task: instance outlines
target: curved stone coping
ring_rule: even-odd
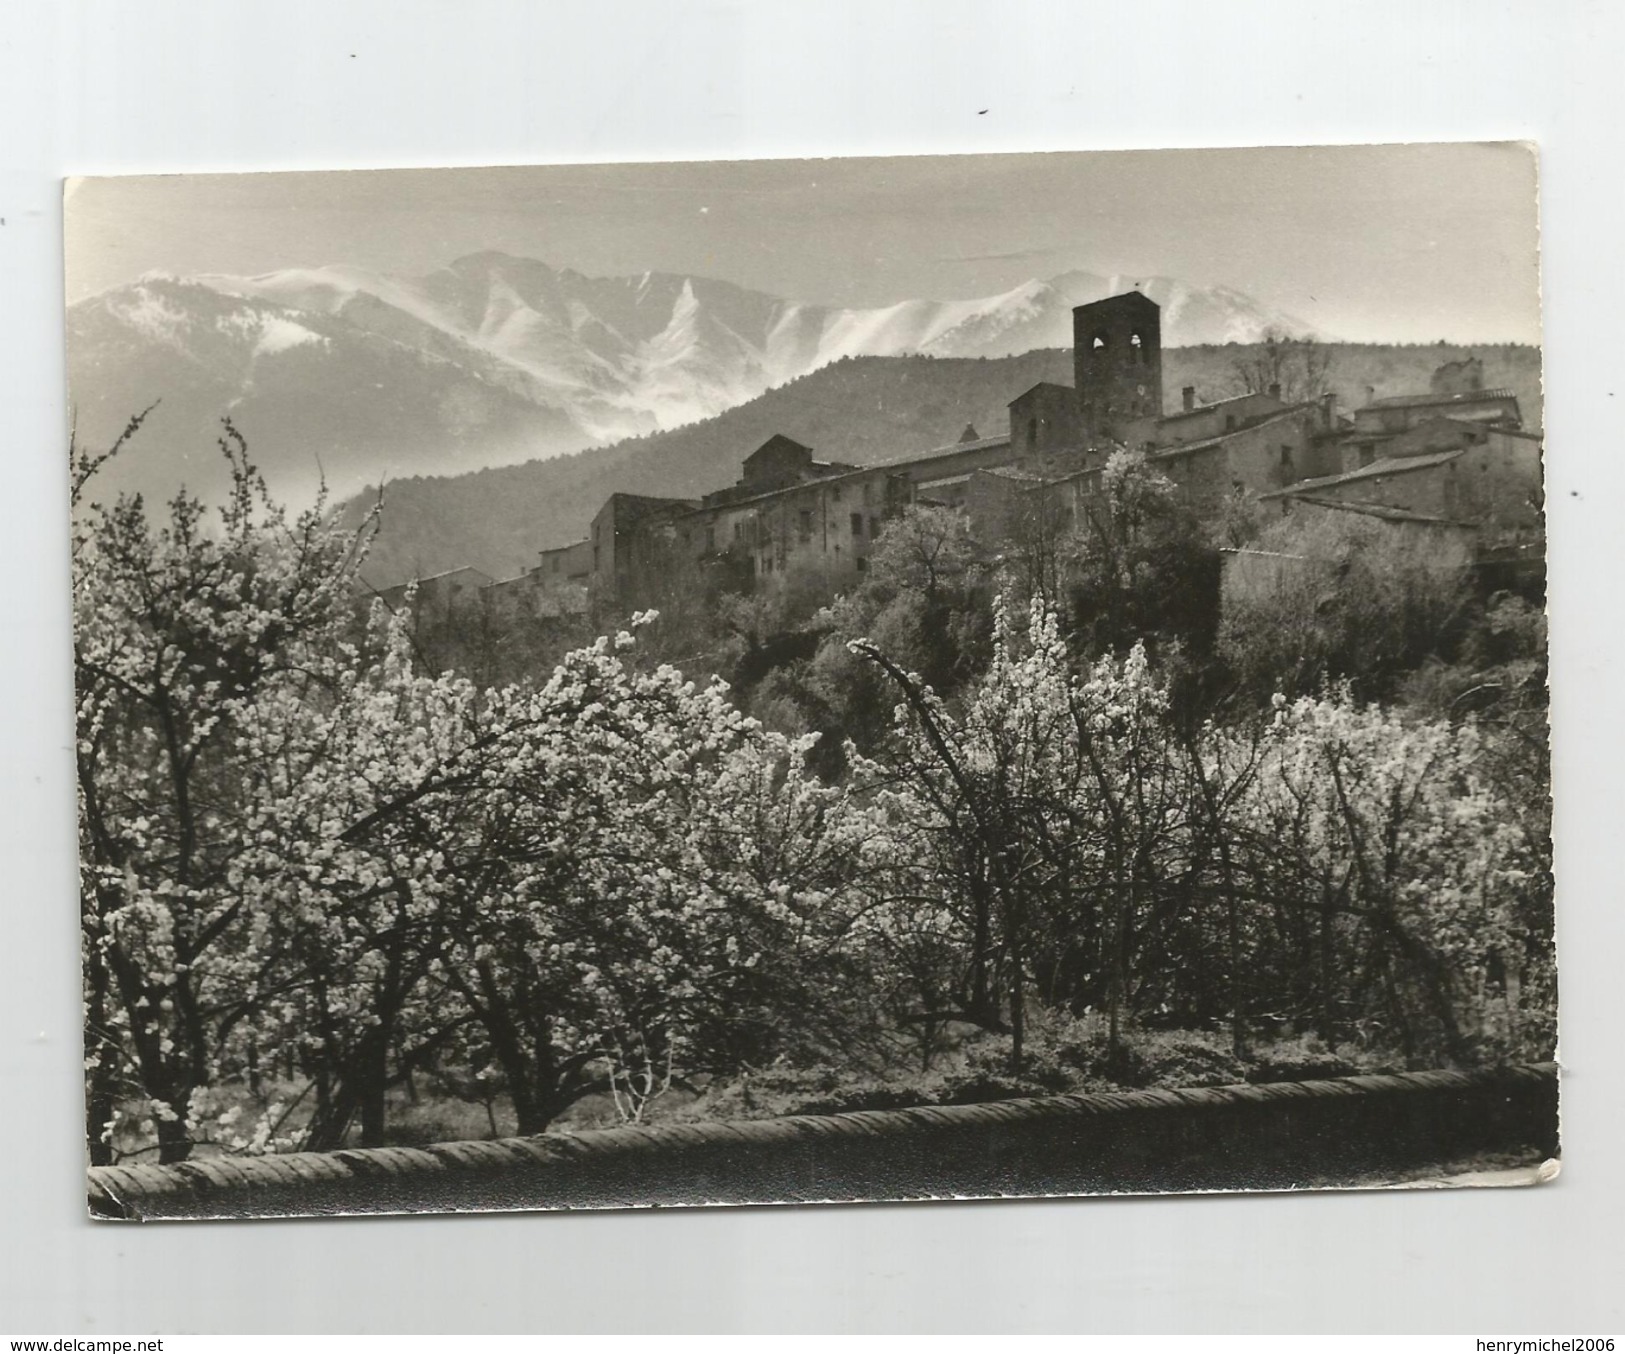
[[[1448,1100],[1499,1092],[1555,1092],[1558,1066],[1548,1063],[1476,1070],[1367,1075],[1325,1080],[1115,1093],[1069,1094],[959,1106],[931,1106],[773,1119],[638,1126],[521,1138],[443,1143],[421,1148],[394,1147],[242,1157],[217,1156],[169,1166],[138,1164],[89,1168],[88,1199],[93,1215],[120,1218],[199,1216],[205,1199],[211,1216],[263,1212],[253,1207],[254,1196],[296,1199],[305,1192],[360,1196],[381,1187],[415,1186],[450,1200],[460,1179],[570,1175],[610,1168],[636,1172],[700,1157],[726,1159],[731,1149],[782,1155],[803,1147],[836,1148],[843,1143],[886,1152],[886,1139],[929,1139],[934,1143],[1010,1130],[1103,1127],[1126,1120],[1211,1119],[1216,1111],[1237,1110],[1274,1116],[1293,1107],[1342,1100],[1346,1105],[1415,1097]],[[364,1207],[317,1211],[375,1211]],[[304,1210],[276,1207],[278,1215]]]

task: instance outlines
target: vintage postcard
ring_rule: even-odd
[[[1557,1100],[1535,148],[1512,143],[75,179],[65,187],[89,1202],[96,1216],[131,1219],[1532,1182],[1556,1171]]]

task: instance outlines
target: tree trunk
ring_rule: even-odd
[[[1229,974],[1229,997],[1232,1053],[1239,1059],[1246,1059],[1247,1041],[1244,1007],[1244,983],[1240,953],[1240,917],[1234,882],[1233,865],[1228,842],[1224,836],[1222,824],[1217,823],[1215,813],[1215,826],[1218,832],[1222,875],[1226,904],[1227,951]]]
[[[103,1051],[93,1067],[87,1088],[87,1106],[86,1123],[90,1165],[104,1166],[113,1164],[113,1150],[109,1135],[116,1104],[111,1071],[108,1067],[109,1055]]]
[[[1320,1037],[1330,1051],[1336,1052],[1339,1040],[1336,1018],[1336,995],[1335,912],[1332,898],[1323,890],[1323,905],[1321,911],[1319,934]]]
[[[159,1165],[177,1164],[186,1161],[190,1155],[192,1145],[185,1119],[190,1099],[190,1087],[174,1086],[164,1098],[176,1117],[168,1118],[158,1117],[156,1126],[159,1143]]]
[[[161,1164],[176,1164],[187,1159],[192,1148],[184,1121],[192,1092],[198,1083],[186,1076],[176,1057],[165,1053],[163,1038],[150,1015],[161,1007],[162,989],[148,987],[137,963],[115,945],[107,948],[109,970],[116,982],[118,997],[128,1018],[133,1052],[142,1088],[149,1097],[166,1105],[175,1117],[167,1119],[155,1114]]]
[[[1121,881],[1115,892],[1109,948],[1108,1013],[1107,1065],[1115,1071],[1120,1069],[1123,1055],[1122,1036],[1123,1008],[1126,995],[1129,941],[1129,918],[1134,905],[1134,882],[1132,877],[1127,881]]]
[[[1023,1073],[1025,1021],[1024,978],[1019,949],[1012,944],[1012,971],[1010,999],[1012,1040],[1011,1061],[1011,1076],[1019,1078]]]
[[[546,1035],[546,1018],[534,1017],[533,1052],[527,1054],[522,1033],[508,999],[489,962],[481,960],[477,965],[478,990],[460,982],[490,1043],[491,1050],[505,1077],[519,1136],[535,1136],[545,1132],[556,1113],[549,1103],[555,1080],[554,1063]]]
[[[331,1151],[341,1149],[357,1108],[356,1087],[352,1078],[340,1075],[335,1085],[330,1068],[324,1064],[316,1072],[317,1107],[306,1127],[304,1151]]]
[[[985,1021],[994,1002],[989,991],[988,972],[988,956],[991,944],[991,905],[985,879],[972,879],[973,905],[975,909],[972,940],[969,1010],[980,1020]],[[996,1020],[997,1011],[991,1013]]]
[[[547,1130],[554,1116],[541,1099],[534,1094],[533,1089],[526,1084],[512,1087],[511,1097],[515,1111],[518,1136],[539,1136]]]
[[[90,991],[86,1001],[85,1052],[89,1065],[86,1090],[86,1121],[89,1156],[92,1166],[112,1165],[112,1145],[108,1139],[109,1125],[115,1112],[118,1051],[112,1040],[105,1034],[107,997],[110,978],[96,951],[95,945],[86,948],[86,975]]]
[[[361,1122],[360,1145],[365,1148],[382,1147],[385,1142],[387,1111],[387,1038],[382,1032],[384,1026],[378,1026],[363,1043],[357,1077],[359,1083],[357,1093]]]

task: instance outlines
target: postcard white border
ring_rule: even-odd
[[[1625,1111],[1619,868],[1622,489],[1622,229],[1617,136],[1625,23],[1616,5],[1368,0],[1356,5],[1272,0],[1140,0],[1134,6],[939,0],[540,5],[517,0],[302,0],[224,5],[204,0],[11,0],[0,15],[0,255],[1,576],[8,580],[10,654],[0,668],[0,855],[6,875],[0,949],[0,1324],[11,1332],[771,1330],[1449,1330],[1581,1334],[1619,1326]],[[1518,1191],[984,1204],[99,1228],[80,1221],[75,925],[63,905],[74,887],[64,492],[55,451],[63,439],[58,182],[63,174],[1467,139],[1534,139],[1542,148],[1549,482],[1565,1115],[1564,1178],[1549,1187]]]

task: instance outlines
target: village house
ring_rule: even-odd
[[[1474,567],[1479,561],[1477,535],[1470,525],[1404,509],[1352,502],[1339,502],[1306,496],[1296,501],[1295,515],[1368,522],[1393,547],[1418,566],[1442,573],[1455,573]],[[1247,546],[1221,549],[1221,609],[1277,594],[1283,586],[1307,578],[1323,580],[1327,588],[1334,588],[1344,563],[1340,559],[1296,551],[1273,550]]]
[[[641,528],[652,552],[648,561],[664,571],[676,565],[715,564],[732,570],[741,586],[776,589],[795,584],[833,593],[851,584],[866,571],[869,553],[885,522],[911,503],[930,502],[963,507],[972,473],[1006,464],[1011,457],[1006,437],[963,442],[927,454],[861,467],[815,460],[811,449],[778,435],[746,459],[740,481],[686,511],[676,511]],[[619,584],[615,597],[634,605],[661,576],[657,573]]]
[[[1522,429],[1517,402],[1508,391],[1453,388],[1473,378],[1476,365],[1470,360],[1440,368],[1431,395],[1372,400],[1355,412],[1351,428],[1342,436],[1343,468],[1336,473],[1303,479],[1259,495],[1261,506],[1295,516],[1355,518],[1378,522],[1395,543],[1439,570],[1476,569],[1484,587],[1539,587],[1544,571],[1543,475],[1541,435]],[[1229,606],[1284,570],[1321,568],[1323,561],[1248,558],[1258,552],[1229,550],[1223,565],[1222,605]]]
[[[392,611],[400,611],[405,605],[411,592],[415,616],[420,624],[442,622],[455,611],[480,605],[484,593],[495,581],[488,573],[466,566],[379,590],[377,594]]]
[[[1541,436],[1504,423],[1436,417],[1417,424],[1385,441],[1380,458],[1368,460],[1357,441],[1353,466],[1339,473],[1302,480],[1259,496],[1263,504],[1278,507],[1283,514],[1304,509],[1357,511],[1379,509],[1472,532],[1481,557],[1540,556],[1543,543],[1543,489]]]

